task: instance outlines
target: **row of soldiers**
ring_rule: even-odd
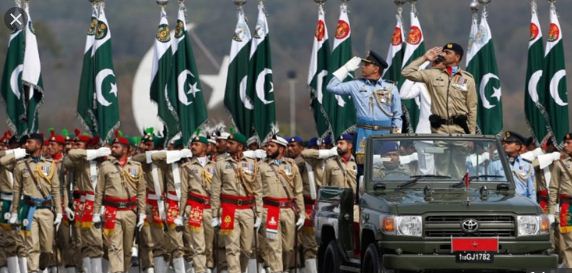
[[[315,139],[305,142],[299,136],[285,138],[275,135],[260,147],[255,139],[248,139],[240,133],[228,133],[223,130],[194,137],[188,148],[179,143],[169,143],[164,150],[161,139],[148,129],[137,145],[118,134],[106,145],[100,145],[100,139],[76,131],[75,136],[65,137],[52,132],[47,140],[39,133],[26,135],[19,140],[6,134],[0,140],[0,198],[3,217],[0,221],[0,272],[56,272],[63,267],[68,272],[129,272],[133,252],[136,248],[140,270],[147,272],[167,272],[170,266],[176,272],[227,272],[236,273],[250,271],[282,272],[302,267],[305,272],[316,272],[317,245],[312,218],[317,189],[324,184],[355,189],[357,168],[352,154],[353,140],[351,135],[342,135],[335,144],[330,139],[320,142]]]

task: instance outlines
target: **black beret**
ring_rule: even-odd
[[[381,69],[386,69],[388,66],[387,62],[379,55],[373,51],[370,50],[366,58],[361,60],[364,62],[370,63],[377,66],[383,68]]]
[[[443,50],[447,49],[450,50],[454,51],[457,54],[462,58],[464,54],[464,50],[463,50],[462,46],[456,43],[448,43],[443,46]]]

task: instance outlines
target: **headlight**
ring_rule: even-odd
[[[518,236],[528,236],[548,234],[549,230],[549,221],[547,215],[539,215],[535,216],[517,216]]]
[[[382,218],[382,219],[380,224],[383,232],[389,234],[404,236],[411,236],[422,237],[422,216],[386,216]]]

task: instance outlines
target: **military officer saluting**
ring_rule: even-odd
[[[505,152],[509,158],[512,173],[515,184],[515,190],[518,195],[527,197],[536,202],[536,186],[534,180],[535,176],[533,167],[531,162],[525,159],[520,156],[520,151],[524,143],[524,138],[520,135],[514,132],[506,131],[502,141],[503,147]]]
[[[464,52],[462,47],[455,43],[448,43],[443,48],[437,47],[430,49],[422,56],[412,62],[402,70],[402,75],[407,79],[416,82],[422,82],[426,84],[431,98],[431,114],[430,119],[432,133],[449,134],[474,134],[476,129],[477,109],[477,98],[475,86],[475,82],[472,75],[464,70],[460,69],[459,64],[463,56]],[[444,68],[440,66],[422,70],[420,66],[427,61],[433,62],[439,58],[443,62]]]
[[[131,251],[136,225],[139,230],[143,227],[146,216],[144,212],[145,206],[145,184],[142,178],[143,173],[140,164],[128,158],[130,146],[126,138],[118,136],[116,131],[116,137],[111,148],[111,156],[100,164],[95,196],[93,223],[98,225],[103,221],[103,239],[109,258],[109,272],[124,272],[129,271],[131,264]],[[102,216],[100,212],[102,206],[106,207]],[[139,215],[137,220],[137,211]]]
[[[343,66],[333,73],[334,76],[327,85],[327,90],[334,94],[344,96],[351,96],[354,102],[356,108],[357,126],[357,147],[356,152],[361,153],[365,152],[365,139],[372,134],[379,134],[400,133],[402,126],[402,113],[401,102],[398,90],[395,84],[384,81],[381,77],[383,70],[389,66],[383,58],[371,50],[366,58],[354,57]],[[362,66],[361,72],[363,78],[346,82],[342,82],[349,74],[359,68],[361,62]]]
[[[572,212],[569,205],[572,203],[572,133],[567,133],[564,137],[564,146],[563,151],[565,154],[563,159],[556,161],[551,173],[552,178],[549,187],[549,217],[551,218],[551,222],[554,222],[555,205],[558,203],[560,207],[560,211],[558,216],[560,229],[560,254],[564,262],[564,267],[568,267],[572,266]]]
[[[43,135],[37,133],[29,134],[25,147],[29,157],[17,162],[13,172],[14,174],[13,196],[10,223],[15,224],[19,215],[21,216],[20,223],[24,226],[25,240],[24,246],[28,251],[28,268],[29,272],[39,272],[40,253],[50,254],[54,254],[54,229],[58,227],[62,219],[62,212],[60,186],[60,182],[55,162],[41,156],[44,142]],[[52,209],[56,212],[55,217]]]

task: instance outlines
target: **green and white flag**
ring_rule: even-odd
[[[93,46],[95,42],[95,34],[97,26],[97,13],[95,6],[92,9],[92,15],[89,28],[87,34],[85,46],[84,50],[83,63],[80,81],[79,92],[77,106],[77,114],[80,121],[89,132],[93,135],[97,135],[97,118],[94,109],[97,108],[94,89],[94,65],[92,55]]]
[[[382,78],[389,81],[396,82],[400,81],[403,77],[401,75],[402,66],[404,53],[403,46],[404,37],[403,30],[401,8],[400,6],[396,16],[396,23],[389,46],[386,61],[388,65],[387,69],[383,71],[383,75]]]
[[[328,62],[330,51],[327,28],[325,22],[325,14],[322,3],[318,7],[318,17],[313,40],[313,45],[308,76],[308,84],[311,89],[310,100],[318,136],[325,137],[331,130],[327,115],[324,110],[322,104],[324,95],[327,91],[326,90],[327,81],[325,81],[328,75]]]
[[[233,118],[237,130],[248,137],[253,135],[254,124],[253,116],[254,104],[252,98],[254,94],[248,88],[248,74],[251,40],[251,34],[244,16],[244,12],[241,7],[238,13],[238,18],[231,45],[230,56],[225,92],[224,104],[231,114]]]
[[[173,56],[171,46],[171,36],[165,10],[161,8],[161,16],[155,38],[152,71],[151,77],[150,98],[158,105],[158,115],[165,127],[163,134],[166,139],[165,143],[169,143],[179,132],[179,121],[177,113],[177,99],[174,87],[173,81]]]
[[[529,40],[527,69],[525,83],[524,106],[527,121],[532,130],[533,134],[538,142],[542,141],[549,132],[549,122],[547,122],[547,114],[543,105],[546,99],[545,91],[543,92],[545,84],[543,75],[544,63],[544,57],[543,38],[537,14],[536,1],[531,1],[530,39]],[[541,92],[537,92],[540,88]]]
[[[272,134],[277,133],[276,116],[272,71],[270,41],[269,30],[263,2],[261,0],[258,5],[258,17],[254,34],[252,38],[252,42],[250,54],[250,63],[248,85],[249,93],[255,93],[254,100],[254,125],[256,133],[259,139],[264,142],[270,138]]]
[[[557,142],[561,144],[564,136],[569,130],[568,107],[568,97],[566,79],[566,74],[564,50],[562,38],[563,34],[559,22],[555,5],[552,1],[550,4],[550,24],[545,54],[545,61],[546,89],[550,95],[545,97],[545,107],[548,113],[550,124]]]
[[[356,112],[353,101],[350,96],[345,96],[335,95],[325,91],[322,102],[324,109],[328,116],[332,130],[333,137],[336,138],[352,128],[356,123]],[[340,16],[337,25],[332,53],[329,60],[329,68],[330,74],[327,82],[333,77],[332,73],[334,72],[352,58],[351,29],[348,14],[348,8],[346,3],[340,4]],[[350,74],[344,81],[353,80],[353,74]]]
[[[415,4],[411,4],[410,21],[410,28],[407,37],[404,55],[403,54],[402,68],[406,66],[414,60],[425,54],[424,35],[421,25],[417,16],[417,12]],[[414,99],[402,100],[402,104],[405,108],[404,114],[407,120],[407,125],[406,129],[410,132],[414,132],[419,120],[419,98]],[[399,77],[398,84],[399,89],[404,88],[409,88],[414,84],[403,77]],[[421,69],[425,69],[429,63],[427,62],[421,66]]]
[[[24,97],[22,81],[22,73],[24,68],[23,64],[24,56],[24,43],[25,35],[23,30],[19,30],[14,32],[10,35],[2,77],[0,90],[6,111],[9,127],[14,131],[17,136],[21,136],[26,133],[27,125],[23,120],[25,119],[26,115],[24,103]]]
[[[477,121],[481,133],[493,135],[499,133],[503,128],[503,117],[501,95],[501,87],[491,32],[487,20],[487,12],[485,7],[482,12],[480,23],[477,33],[473,41],[467,57],[467,71],[473,75],[479,95],[479,99],[477,111]]]
[[[41,64],[36,36],[29,10],[29,4],[25,2],[24,7],[28,19],[25,31],[25,50],[23,63],[24,67],[22,74],[22,81],[24,88],[26,111],[27,134],[28,133],[38,132],[38,111],[39,107],[43,102],[43,83],[41,73]]]
[[[173,47],[175,60],[174,61],[176,80],[176,86],[178,101],[178,115],[182,141],[184,146],[188,147],[194,132],[206,121],[208,116],[205,102],[199,77],[199,73],[197,69],[193,51],[188,34],[188,30],[186,22],[185,6],[182,2],[179,7],[178,16]]]
[[[120,123],[118,97],[118,90],[113,65],[111,34],[110,29],[105,15],[104,4],[100,2],[98,10],[98,17],[97,28],[95,36],[95,41],[92,52],[93,56],[95,80],[94,81],[97,105],[96,111],[97,121],[97,131],[102,140],[108,140],[112,138],[115,129],[119,127]]]

